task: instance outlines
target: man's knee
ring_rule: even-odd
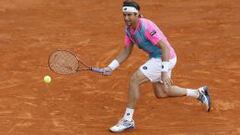
[[[168,95],[164,90],[162,87],[163,86],[157,85],[153,85],[155,97],[158,98],[163,98],[168,97]]]
[[[155,91],[154,94],[156,98],[163,98],[168,97],[168,94],[161,89],[159,89],[155,88],[154,91]]]
[[[162,94],[158,93],[154,95],[156,96],[154,97],[159,98],[165,98],[169,96],[165,93],[160,93]]]

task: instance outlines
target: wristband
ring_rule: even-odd
[[[162,64],[162,72],[168,72],[170,68],[170,62],[166,61],[163,61]]]
[[[108,66],[110,68],[113,70],[114,70],[119,67],[120,64],[119,63],[115,58]]]

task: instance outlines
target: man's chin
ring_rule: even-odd
[[[131,23],[124,23],[128,26],[131,26],[133,24]]]

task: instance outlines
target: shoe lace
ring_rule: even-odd
[[[128,121],[123,119],[119,120],[119,121],[116,126],[125,125],[123,126],[129,125]]]

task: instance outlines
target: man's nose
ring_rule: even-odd
[[[126,20],[129,20],[129,17],[127,15],[123,18]]]

